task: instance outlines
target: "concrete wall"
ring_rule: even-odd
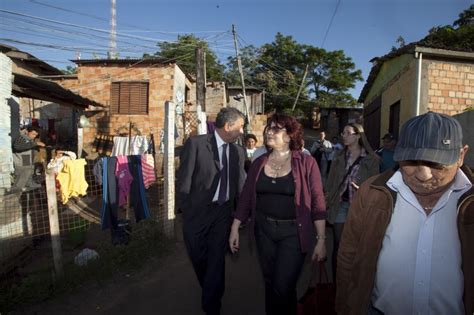
[[[382,93],[381,102],[381,120],[380,137],[387,133],[389,128],[390,111],[390,107],[397,102],[400,101],[400,120],[399,125],[401,126],[403,123],[414,115],[416,99],[416,83],[417,76],[416,61],[413,59],[411,63],[406,64],[405,68],[398,70],[400,71],[387,85]]]
[[[470,168],[474,169],[474,127],[473,129],[474,123],[474,110],[471,110],[452,116],[457,119],[460,123],[463,129],[463,143],[469,145],[469,151],[468,151],[464,161]]]
[[[392,59],[384,62],[376,78],[373,82],[371,88],[364,101],[365,104],[370,104],[374,98],[378,96],[393,79],[397,77],[402,69],[404,69],[407,65],[413,61],[413,56],[406,54]]]
[[[10,174],[13,172],[12,149],[11,134],[11,114],[10,107],[7,103],[11,96],[12,86],[12,61],[5,55],[0,52],[0,132],[0,195],[3,195],[4,192],[11,187],[11,178]]]

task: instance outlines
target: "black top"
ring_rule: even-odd
[[[275,219],[287,220],[288,219],[295,219],[296,215],[294,200],[295,188],[294,179],[291,172],[287,175],[275,178],[267,176],[263,170],[260,174],[256,184],[257,200],[256,208],[258,212]]]

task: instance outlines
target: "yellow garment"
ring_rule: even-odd
[[[88,185],[85,179],[85,174],[84,167],[87,163],[85,159],[79,159],[75,160],[68,160],[64,161],[63,169],[58,173],[57,178],[60,184],[61,200],[63,204],[67,203],[70,197],[77,197],[85,195],[88,187]]]

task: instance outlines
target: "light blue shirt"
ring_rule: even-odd
[[[464,314],[464,307],[462,299],[464,287],[461,265],[461,252],[457,226],[457,203],[460,196],[472,186],[463,172],[458,170],[452,185],[441,197],[429,215],[427,215],[410,189],[404,182],[400,171],[396,172],[386,184],[398,194],[391,220],[386,231],[378,261],[375,283],[372,298],[372,304],[386,315],[397,314]]]
[[[220,165],[220,169],[224,168],[223,167],[222,157],[223,145],[227,143],[221,138],[217,132],[218,131],[214,131],[214,134],[216,138],[216,142],[217,144],[219,157]],[[218,200],[219,191],[220,187],[220,179],[219,182],[213,198],[214,202]],[[228,145],[226,151],[226,155],[228,161],[229,159],[229,145]],[[227,185],[227,192],[226,196],[228,201],[229,195],[229,185]],[[228,175],[227,178],[229,178],[229,172],[230,166],[227,160],[228,169],[227,170]]]

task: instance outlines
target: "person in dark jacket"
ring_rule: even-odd
[[[34,150],[40,147],[45,147],[44,143],[35,139],[39,136],[40,129],[34,125],[27,128],[26,133],[22,133],[14,140],[12,145],[14,169],[14,175],[15,179],[11,190],[22,190],[35,186],[32,180],[32,176],[34,172],[34,167],[32,150]]]
[[[216,129],[213,133],[189,138],[186,142],[180,156],[180,165],[177,175],[177,189],[179,205],[182,211],[184,241],[196,274],[202,289],[202,308],[206,314],[220,314],[221,300],[224,293],[225,273],[225,254],[228,249],[227,242],[232,220],[231,213],[235,208],[235,203],[242,186],[245,177],[244,166],[244,151],[242,147],[234,143],[243,133],[244,115],[235,108],[225,107],[220,110],[216,118]]]
[[[406,121],[402,127],[398,144],[393,158],[401,165],[398,171],[389,170],[363,183],[355,195],[343,233],[338,255],[336,307],[338,314],[460,314],[471,315],[474,311],[474,195],[472,172],[466,167],[462,166],[468,147],[462,144],[462,128],[456,119],[439,113],[429,112]]]
[[[250,230],[255,232],[260,264],[265,283],[265,302],[266,314],[281,314],[288,315],[295,314],[297,301],[296,286],[307,252],[311,254],[313,260],[322,261],[326,258],[325,231],[326,208],[319,169],[313,157],[302,152],[302,126],[291,116],[274,114],[266,127],[266,141],[269,151],[253,162],[249,170],[234,217],[228,244],[234,254],[240,249],[239,228],[241,224],[250,221]],[[317,239],[316,246],[314,242],[315,234]]]

